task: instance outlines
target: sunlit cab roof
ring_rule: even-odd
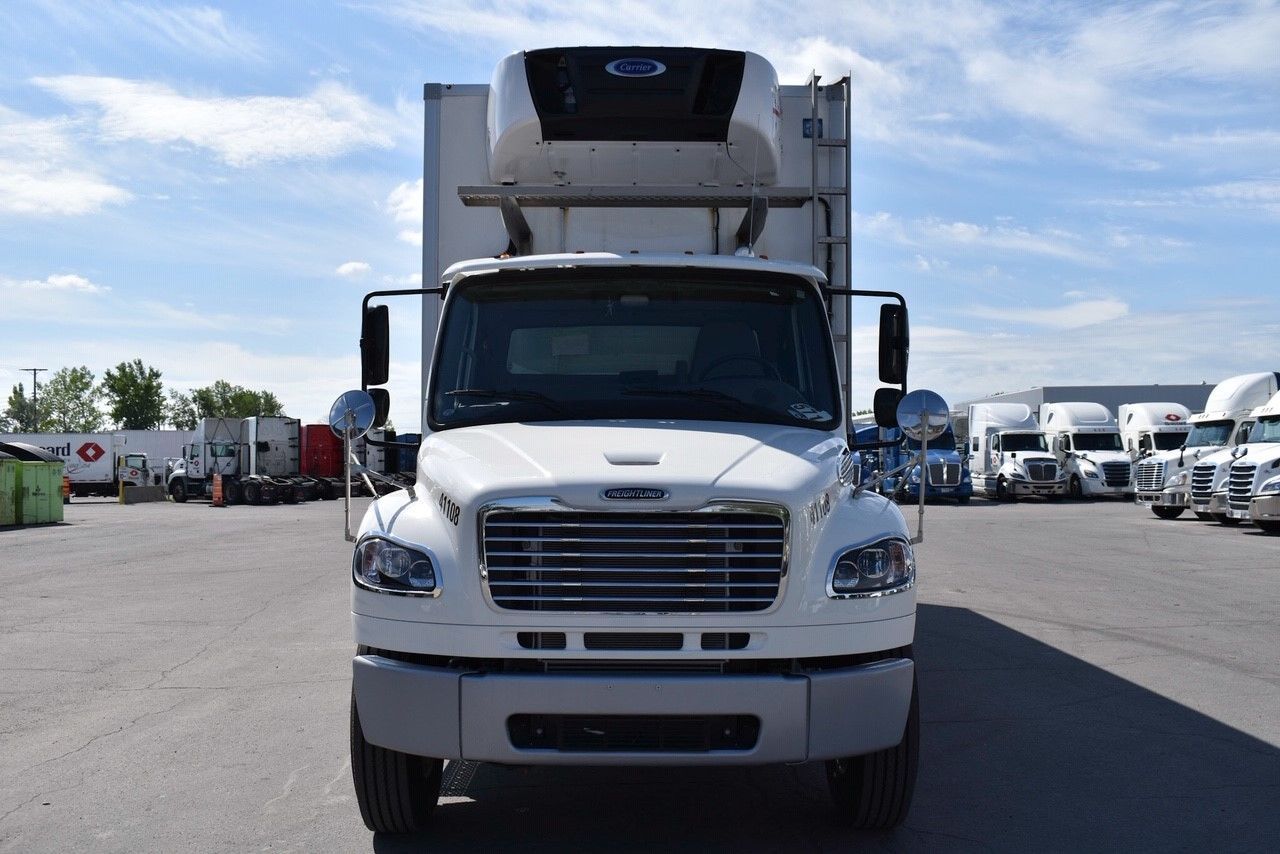
[[[826,286],[826,276],[814,266],[797,262],[769,260],[757,257],[725,255],[695,255],[679,253],[660,253],[619,255],[614,253],[592,252],[521,256],[506,258],[474,259],[456,263],[447,268],[442,275],[442,281],[455,285],[465,278],[510,270],[570,269],[580,267],[680,267],[698,269],[735,270],[784,274],[802,277],[819,286]]]

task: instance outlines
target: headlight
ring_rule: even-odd
[[[1263,493],[1280,492],[1280,476],[1267,481],[1259,488],[1259,494]]]
[[[913,484],[918,484],[920,481],[920,475],[918,471],[913,471],[910,476],[909,482]]]
[[[1099,476],[1098,472],[1094,469],[1090,468],[1086,468],[1081,470],[1086,478],[1097,479]]]
[[[353,560],[353,577],[356,584],[366,588],[389,592],[404,593],[434,594],[438,592],[436,571],[431,559],[428,555],[376,536],[364,538],[356,547]]]
[[[1011,472],[1011,477],[1016,480],[1028,480],[1027,476],[1024,472],[1017,470]]]
[[[1188,480],[1188,473],[1184,471],[1168,477],[1165,483],[1165,487],[1178,487],[1186,484]]]
[[[914,580],[915,564],[912,550],[908,542],[895,538],[888,538],[872,544],[844,552],[836,561],[828,582],[828,595],[834,598],[859,598],[897,592],[908,588]]]

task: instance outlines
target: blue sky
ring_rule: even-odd
[[[754,50],[772,60],[785,83],[852,71],[855,88],[854,270],[860,286],[901,289],[913,309],[913,384],[933,386],[954,402],[990,392],[1059,383],[1213,382],[1233,373],[1280,369],[1280,7],[1276,4],[846,3],[800,15],[789,2],[699,2],[405,2],[338,4],[25,3],[0,5],[0,387],[24,380],[17,368],[87,364],[96,371],[137,355],[160,369],[169,388],[186,389],[222,379],[278,393],[290,415],[319,421],[338,392],[357,383],[358,304],[365,290],[418,280],[423,82],[486,82],[496,61],[511,50],[569,44],[687,44]],[[403,430],[417,427],[417,342],[401,334],[393,364],[393,419]]]

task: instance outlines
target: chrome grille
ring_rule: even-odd
[[[1055,462],[1028,462],[1026,467],[1030,480],[1035,481],[1052,481],[1056,480],[1058,467]]]
[[[1104,483],[1109,487],[1124,487],[1129,485],[1131,477],[1131,464],[1123,461],[1103,462],[1101,466]]]
[[[1235,462],[1230,469],[1228,488],[1228,503],[1232,508],[1240,510],[1248,510],[1253,490],[1253,485],[1257,464],[1250,462]]]
[[[637,512],[520,510],[492,509],[482,519],[485,583],[496,606],[523,611],[708,613],[760,611],[769,607],[777,598],[784,567],[787,526],[782,509],[772,511],[723,510],[683,512]]]
[[[1191,483],[1191,493],[1194,498],[1202,502],[1207,502],[1212,494],[1213,483],[1216,467],[1213,463],[1199,463],[1193,469]]]
[[[954,486],[959,485],[961,476],[961,466],[957,463],[930,463],[928,466],[929,484],[941,486]]]
[[[1136,476],[1136,487],[1138,491],[1147,492],[1159,492],[1163,488],[1166,464],[1164,461],[1149,461],[1138,462]]]

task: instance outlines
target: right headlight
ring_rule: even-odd
[[[1178,487],[1186,484],[1189,478],[1188,472],[1184,471],[1173,475],[1168,478],[1165,483],[1165,487]]]
[[[1263,483],[1259,490],[1259,494],[1276,492],[1280,492],[1280,477],[1273,478]]]
[[[847,550],[838,556],[828,578],[827,593],[833,598],[862,598],[895,593],[909,588],[914,581],[915,565],[913,551],[907,542],[898,538],[887,538],[868,545]]]
[[[353,561],[353,579],[358,586],[383,592],[407,594],[438,595],[439,591],[436,570],[430,557],[425,553],[378,536],[368,536],[356,545]]]

